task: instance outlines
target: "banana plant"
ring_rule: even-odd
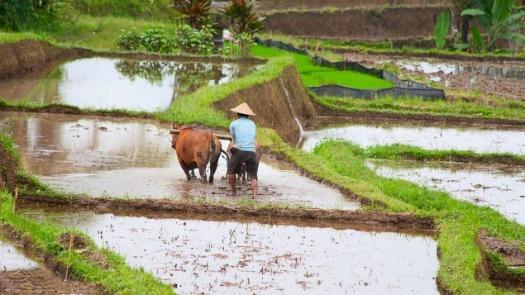
[[[475,0],[474,8],[469,8],[462,11],[461,16],[471,16],[475,18],[482,27],[487,37],[485,44],[487,50],[492,51],[494,50],[498,40],[503,39],[513,41],[521,44],[525,44],[525,35],[520,31],[525,28],[525,23],[522,18],[525,18],[525,11],[514,11],[515,0]],[[479,40],[475,41],[479,44]]]

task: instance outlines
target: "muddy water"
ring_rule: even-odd
[[[436,243],[432,238],[392,233],[364,232],[348,229],[344,230],[263,224],[248,222],[225,221],[221,222],[186,219],[149,219],[141,217],[127,217],[86,212],[55,212],[30,209],[21,212],[35,219],[49,219],[54,222],[74,227],[87,233],[101,246],[107,246],[125,256],[127,262],[134,266],[141,267],[174,286],[180,294],[319,294],[329,292],[336,294],[438,294],[435,279],[437,274],[438,264]]]
[[[7,243],[0,240],[0,277],[2,272],[22,270],[28,270],[35,269],[39,267],[37,263],[27,258],[14,247]]]
[[[172,101],[178,96],[192,92],[203,86],[226,83],[247,73],[253,69],[253,65],[230,63],[217,64],[202,62],[187,62],[90,57],[66,62],[38,76],[33,73],[29,73],[25,76],[0,81],[0,97],[13,101],[23,100],[43,105],[54,103],[60,103],[84,108],[101,109],[125,109],[139,111],[153,111],[167,109]]]
[[[363,147],[368,147],[378,145],[401,144],[416,146],[427,149],[442,150],[447,150],[451,149],[460,150],[468,150],[483,153],[495,152],[502,153],[511,153],[519,155],[525,155],[525,130],[493,130],[478,128],[470,128],[438,127],[440,126],[427,127],[412,125],[402,125],[385,122],[375,124],[351,123],[338,127],[331,127],[318,130],[305,132],[303,144],[304,149],[310,151],[324,139],[341,139],[346,140]]]
[[[501,166],[468,165],[464,164],[444,163],[437,166],[424,165],[408,161],[399,161],[395,163],[388,161],[375,161],[370,164],[381,176],[404,179],[428,187],[448,192],[454,197],[472,202],[481,206],[488,206],[493,208],[509,218],[525,225],[525,171],[524,167]]]
[[[73,193],[83,193],[93,196],[124,196],[146,198],[158,198],[167,197],[177,199],[193,197],[226,198],[226,160],[221,158],[214,185],[203,184],[198,181],[187,182],[176,156],[171,147],[171,138],[167,126],[162,126],[152,121],[141,121],[134,119],[85,118],[67,115],[1,113],[0,117],[3,127],[13,134],[15,142],[22,155],[22,164],[26,170],[41,177],[43,181],[62,190]],[[348,200],[338,191],[301,175],[286,163],[264,156],[259,168],[260,188],[259,201],[278,202],[324,208],[357,209],[359,204]],[[244,192],[247,196],[249,191],[245,188]]]

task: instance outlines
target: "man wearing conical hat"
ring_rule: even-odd
[[[256,125],[250,118],[250,116],[256,116],[250,108],[247,103],[243,103],[238,106],[230,110],[238,114],[238,119],[234,121],[230,124],[230,132],[232,137],[233,145],[230,151],[231,157],[228,166],[228,179],[230,186],[232,195],[236,195],[236,175],[240,173],[243,162],[245,164],[247,173],[251,180],[252,195],[255,200],[257,194],[258,178],[257,179],[258,164],[256,152]]]

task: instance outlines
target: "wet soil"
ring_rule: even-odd
[[[15,191],[16,181],[16,175],[17,165],[16,160],[11,157],[4,147],[0,145],[0,187],[12,193],[16,192]]]
[[[226,173],[226,160],[221,158],[216,176],[216,182],[212,185],[194,181],[188,182],[171,147],[170,128],[151,121],[99,118],[85,118],[77,116],[63,115],[1,113],[2,125],[11,133],[20,152],[22,165],[28,172],[40,176],[43,181],[53,186],[71,193],[83,193],[92,196],[121,196],[144,198],[169,198],[173,200],[183,200],[195,197],[205,197],[216,200],[235,200],[227,195],[227,185],[224,177]],[[293,166],[264,154],[259,168],[260,192],[257,201],[324,208],[356,209],[360,206],[354,201],[349,200],[338,190],[305,177],[295,170]],[[244,186],[242,190],[244,194],[249,195],[248,187]]]
[[[435,235],[437,228],[432,218],[422,217],[407,213],[368,212],[330,209],[319,209],[267,206],[249,206],[208,202],[198,199],[192,202],[182,202],[163,199],[159,200],[140,200],[128,199],[71,197],[67,199],[49,197],[34,195],[21,195],[17,202],[17,208],[53,210],[55,211],[90,210],[97,213],[111,213],[117,215],[145,217],[158,219],[171,218],[195,219],[215,221],[247,221],[265,224],[276,224],[301,226],[328,227],[339,229],[353,229],[369,231],[400,232],[415,234]]]
[[[190,61],[162,60],[98,57],[87,57],[79,59],[70,60],[63,63],[54,68],[39,72],[32,72],[9,79],[0,80],[0,96],[12,102],[25,101],[39,105],[62,104],[91,109],[124,109],[136,111],[154,111],[167,109],[173,100],[182,95],[190,93],[203,86],[225,83],[242,76],[254,69],[254,63],[244,63],[224,62],[218,63]]]
[[[25,256],[14,247],[0,240],[0,293],[3,294],[64,294],[101,294],[101,292],[88,284],[72,280],[65,280],[60,276],[47,269],[42,267],[37,263]]]
[[[370,164],[381,176],[404,179],[434,189],[446,191],[456,198],[468,201],[481,206],[489,206],[512,220],[525,224],[525,180],[525,169],[521,166],[493,165],[488,166],[476,164],[441,163],[425,164],[407,161],[377,161],[373,160]]]
[[[525,130],[520,129],[512,130],[504,130],[462,127],[458,128],[446,126],[445,127],[437,126],[433,127],[415,126],[407,122],[400,124],[396,122],[385,121],[367,124],[348,122],[343,125],[305,132],[302,145],[305,150],[311,150],[324,139],[343,139],[363,147],[392,144],[402,144],[416,146],[427,149],[440,150],[468,150],[483,153],[509,153],[519,155],[525,155]]]
[[[377,7],[334,10],[279,11],[266,14],[265,27],[268,31],[290,35],[295,35],[306,37],[375,41],[382,40],[398,40],[420,38],[425,38],[432,35],[434,21],[441,12],[448,11],[448,6],[415,6],[411,7]]]
[[[407,6],[444,5],[448,5],[450,3],[445,0],[376,0],[372,1],[366,0],[296,0],[292,1],[272,0],[258,0],[258,11],[272,11],[277,10],[300,9],[346,8],[350,7],[357,8],[364,8],[375,7],[377,8],[387,6],[396,6],[400,5]],[[227,3],[220,1],[212,1],[215,8],[224,8]]]
[[[408,77],[417,77],[421,79],[433,81],[446,90],[456,90],[477,91],[483,94],[493,95],[507,98],[525,100],[525,90],[523,80],[525,80],[525,61],[490,61],[458,60],[431,58],[420,59],[416,58],[408,58],[401,56],[373,55],[354,53],[348,53],[343,56],[346,60],[358,62],[371,67],[380,67],[384,64],[393,63],[401,69],[401,73]],[[449,97],[449,99],[459,99],[455,97]]]
[[[177,218],[165,219],[153,219],[81,212],[22,210],[23,214],[38,220],[47,219],[60,224],[67,224],[87,233],[101,246],[106,246],[124,255],[127,262],[134,266],[140,266],[174,286],[177,291],[185,294],[254,292],[260,294],[293,293],[298,292],[312,294],[329,291],[337,293],[383,293],[406,294],[437,293],[436,278],[438,266],[436,243],[432,238],[390,233],[369,232],[264,224],[248,222],[223,221],[219,222]]]
[[[483,271],[488,275],[492,282],[499,286],[509,288],[513,288],[520,292],[525,292],[525,276],[523,272],[525,269],[525,252],[523,249],[523,242],[519,243],[515,241],[505,241],[491,236],[485,231],[480,231],[477,236],[477,241],[484,251],[484,258],[485,262]],[[503,269],[492,262],[487,252],[496,253],[503,258],[507,270]]]

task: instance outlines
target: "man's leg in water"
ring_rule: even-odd
[[[251,181],[252,197],[254,199],[256,198],[258,187],[258,182],[256,178],[253,178]]]
[[[234,174],[228,174],[228,179],[230,186],[231,190],[231,194],[232,196],[236,196],[237,195],[236,188],[236,175]]]

